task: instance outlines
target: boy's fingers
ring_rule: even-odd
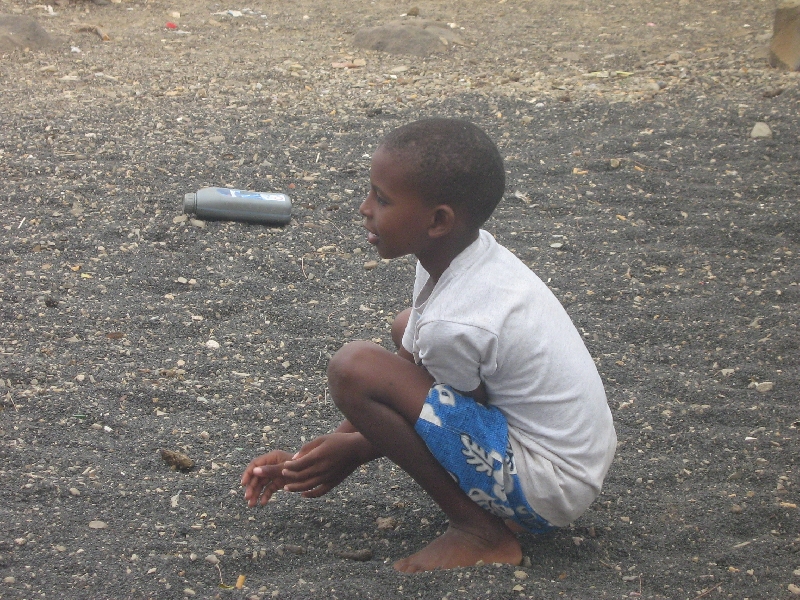
[[[281,476],[281,474],[284,469],[285,464],[283,463],[276,465],[266,465],[257,467],[253,469],[253,475],[260,478],[267,479],[273,479]]]
[[[323,484],[311,490],[302,493],[302,496],[306,498],[316,498],[321,496],[325,494],[333,488],[327,484]]]
[[[293,483],[288,483],[284,485],[283,489],[290,492],[305,492],[311,490],[324,483],[324,479],[320,477],[312,477]]]

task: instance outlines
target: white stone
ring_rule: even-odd
[[[750,137],[754,139],[765,138],[772,138],[772,132],[769,126],[764,122],[757,122],[754,126],[750,133]]]

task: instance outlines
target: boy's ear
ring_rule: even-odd
[[[454,228],[456,220],[456,216],[451,206],[443,204],[436,207],[433,214],[433,218],[428,230],[430,237],[435,238],[441,237],[448,234]]]

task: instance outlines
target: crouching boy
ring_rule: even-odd
[[[519,564],[523,555],[514,531],[545,532],[572,522],[596,499],[614,454],[616,437],[603,386],[593,361],[566,312],[544,283],[480,226],[490,217],[504,192],[506,171],[496,146],[483,131],[468,122],[452,119],[427,119],[393,130],[378,147],[372,159],[369,193],[360,208],[369,241],[384,259],[413,254],[418,259],[412,306],[397,317],[392,328],[397,354],[368,342],[348,343],[331,360],[328,368],[329,392],[346,419],[335,431],[307,443],[295,454],[276,449],[251,461],[241,480],[249,506],[264,505],[279,488],[311,498],[323,495],[368,461],[384,455],[406,471],[433,499],[450,520],[446,531],[423,549],[394,563],[397,570],[411,572],[497,562]]]

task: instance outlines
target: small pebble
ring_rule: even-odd
[[[107,524],[103,521],[98,520],[94,520],[89,522],[88,526],[92,529],[103,529],[107,528]]]
[[[363,549],[359,550],[351,551],[343,550],[334,552],[335,555],[340,558],[349,560],[353,560],[361,562],[365,562],[371,560],[373,556],[373,552],[369,549]]]
[[[390,530],[394,529],[397,525],[397,520],[392,517],[380,517],[376,519],[377,528],[380,530]]]
[[[771,129],[766,123],[762,122],[757,122],[752,129],[750,133],[750,137],[754,139],[765,138],[772,138],[772,133]]]
[[[214,554],[210,554],[205,557],[205,561],[211,564],[215,565],[219,563],[219,558]]]
[[[365,270],[370,270],[374,269],[378,266],[378,262],[374,260],[364,262],[364,266],[363,264]]]

